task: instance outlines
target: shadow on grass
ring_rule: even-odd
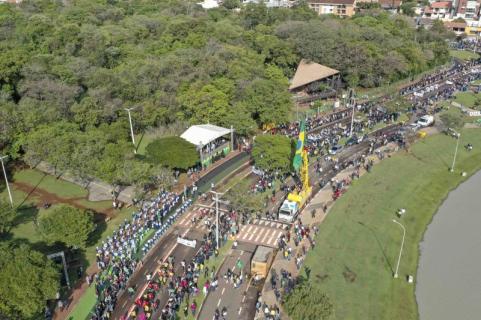
[[[136,153],[138,153],[139,148],[145,135],[145,132],[143,132],[135,148]]]
[[[31,196],[36,189],[42,182],[46,176],[46,174],[43,174],[42,178],[38,181],[32,189],[22,201],[18,206],[18,207],[22,207],[30,196]]]
[[[30,206],[24,205],[17,207],[17,214],[15,218],[12,223],[13,226],[15,226],[29,222],[35,220],[39,212],[38,208],[32,205]]]
[[[394,270],[393,267],[390,262],[382,245],[376,233],[373,229],[362,222],[361,221],[357,221],[358,224],[364,227],[370,231],[376,240],[376,241],[378,244],[384,258],[392,274],[394,274]]]

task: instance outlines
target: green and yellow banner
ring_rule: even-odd
[[[299,171],[302,165],[302,153],[304,148],[305,138],[305,122],[302,120],[300,124],[300,128],[298,140],[297,142],[295,155],[293,161],[293,166],[296,172],[300,172]]]

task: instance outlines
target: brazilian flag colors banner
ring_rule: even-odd
[[[293,161],[293,166],[296,172],[300,172],[299,171],[302,165],[302,153],[304,148],[305,138],[305,122],[301,120],[300,126],[300,130],[298,140],[297,142],[295,155]]]

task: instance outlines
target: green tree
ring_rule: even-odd
[[[257,167],[263,170],[270,172],[278,170],[282,173],[289,172],[291,167],[291,140],[285,136],[279,135],[262,135],[256,137],[252,151],[252,156]]]
[[[86,248],[88,237],[94,228],[93,215],[91,212],[65,205],[55,206],[52,210],[43,213],[38,220],[38,230],[44,240],[49,243],[61,242],[70,247]]]
[[[263,212],[265,202],[265,198],[263,194],[255,194],[251,191],[250,186],[250,180],[243,180],[234,187],[230,189],[228,193],[225,195],[225,199],[230,202],[230,206],[234,209],[242,213],[249,214],[247,215]]]
[[[221,4],[227,9],[232,9],[239,8],[241,3],[240,4],[240,0],[226,0]]]
[[[447,128],[451,128],[457,130],[463,127],[464,123],[463,115],[459,112],[446,112],[442,114],[441,114],[440,118],[443,123]]]
[[[176,168],[185,170],[193,166],[199,162],[199,155],[194,145],[179,137],[175,136],[165,137],[157,139],[150,143],[146,148],[147,159],[152,163],[170,168],[171,169]]]
[[[0,234],[3,234],[8,232],[12,226],[12,224],[15,218],[17,213],[15,209],[11,207],[10,203],[2,199],[0,199]]]
[[[320,290],[318,286],[304,282],[297,286],[286,298],[284,306],[290,318],[294,320],[325,320],[330,318],[333,312],[333,306],[328,296]]]
[[[0,317],[8,319],[29,319],[33,318],[38,319],[42,317],[42,312],[48,299],[54,299],[56,293],[59,289],[59,275],[58,271],[51,261],[47,259],[45,255],[31,249],[26,245],[16,246],[10,243],[2,242],[0,246]]]

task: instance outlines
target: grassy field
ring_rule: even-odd
[[[460,172],[465,171],[470,175],[481,168],[481,129],[464,129],[462,132],[455,173],[447,171],[452,161],[456,140],[440,133],[415,144],[409,152],[401,152],[375,166],[372,172],[354,183],[347,193],[338,200],[321,226],[316,249],[307,256],[306,265],[312,270],[310,278],[312,284],[318,286],[327,293],[334,305],[334,319],[390,319],[395,320],[417,319],[418,315],[414,292],[414,285],[406,283],[406,275],[416,275],[419,254],[418,245],[428,224],[438,207],[451,189],[467,178],[461,177]],[[402,229],[392,221],[398,208],[406,208],[406,215],[398,220],[406,226],[407,234],[398,279],[392,279],[401,241]],[[462,146],[470,141],[475,147],[473,151],[467,152]]]
[[[479,58],[479,56],[478,54],[471,51],[459,50],[449,50],[451,57],[457,58],[464,61],[473,60]]]
[[[454,101],[461,104],[466,107],[476,109],[480,109],[480,107],[476,106],[475,108],[475,102],[477,98],[481,98],[481,93],[476,94],[472,92],[468,91],[466,92],[460,92],[456,94],[456,97]]]

